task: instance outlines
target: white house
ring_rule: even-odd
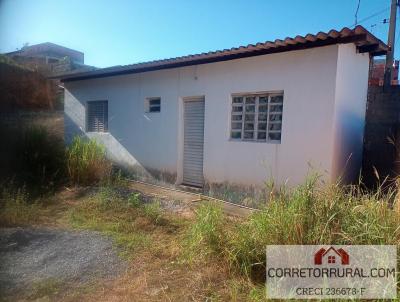
[[[68,142],[74,135],[83,134],[103,142],[112,159],[124,166],[146,175],[161,175],[172,183],[201,186],[205,183],[227,183],[243,185],[258,185],[272,177],[277,184],[288,183],[292,185],[302,183],[311,169],[319,172],[329,181],[342,177],[346,182],[355,179],[360,172],[370,56],[385,54],[387,46],[362,27],[358,26],[352,30],[345,28],[339,31],[302,36],[231,49],[150,62],[107,68],[89,72],[64,76],[65,94],[65,135]]]

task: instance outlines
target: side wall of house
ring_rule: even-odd
[[[176,177],[178,117],[178,86],[179,74],[177,69],[142,74],[104,78],[75,82],[65,83],[65,138],[67,142],[71,142],[73,135],[82,134],[95,139],[105,145],[109,156],[120,165],[132,169],[146,177],[150,177],[162,175],[167,177],[169,181],[173,181]],[[85,132],[85,111],[86,101],[108,100],[108,133]],[[145,99],[152,96],[162,97],[161,112],[157,113],[145,113]]]
[[[65,83],[66,90],[65,101],[65,126],[67,142],[75,134],[83,133],[85,128],[85,103],[91,100],[108,100],[109,112],[109,134],[90,133],[86,135],[96,138],[104,143],[114,159],[125,166],[140,167],[151,175],[160,172],[169,175],[178,182],[182,179],[183,129],[183,98],[193,96],[205,96],[204,173],[206,181],[212,183],[228,182],[245,185],[260,185],[271,176],[278,184],[286,183],[295,184],[303,182],[308,173],[313,170],[321,173],[325,176],[330,175],[333,152],[333,115],[335,100],[335,87],[337,64],[338,45],[323,47],[268,55],[224,62],[137,74]],[[230,140],[231,93],[269,92],[267,91],[284,91],[282,138],[280,144],[236,141]],[[161,97],[161,113],[146,113],[144,104],[147,97]]]
[[[362,162],[363,141],[368,85],[369,53],[358,54],[354,44],[344,44],[339,46],[335,99],[334,145],[334,153],[332,165],[332,179],[340,178],[345,183],[349,183],[357,180],[359,176]]]

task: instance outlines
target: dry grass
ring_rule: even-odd
[[[36,202],[29,202],[29,196],[25,189],[23,188],[17,190],[9,189],[4,187],[0,193],[0,226],[16,226],[27,225],[39,222],[41,215],[42,207],[40,203]]]
[[[194,216],[186,216],[165,212],[157,201],[147,204],[136,194],[128,194],[112,185],[105,186],[96,191],[92,190],[58,194],[59,202],[52,202],[51,211],[44,215],[53,217],[53,225],[100,231],[114,239],[122,254],[129,262],[129,268],[126,273],[111,281],[96,283],[76,289],[71,288],[56,290],[57,301],[265,301],[265,288],[263,282],[265,275],[265,245],[272,244],[398,244],[400,238],[399,229],[400,217],[398,212],[389,208],[393,195],[380,193],[370,194],[349,187],[347,191],[337,186],[319,188],[312,179],[303,186],[276,195],[267,207],[246,219],[235,219],[224,216],[219,208],[208,203],[196,209]]]
[[[30,296],[37,298],[40,293],[45,292],[48,297],[60,301],[225,301],[241,301],[246,300],[253,286],[244,278],[240,274],[232,273],[228,265],[217,258],[209,257],[202,262],[196,261],[188,262],[183,254],[186,248],[185,239],[189,229],[193,222],[192,218],[184,217],[160,210],[158,203],[144,204],[137,194],[123,195],[111,187],[103,187],[95,193],[91,190],[83,190],[77,189],[60,192],[57,196],[58,202],[53,201],[47,211],[40,213],[40,220],[45,221],[47,225],[70,227],[100,231],[112,237],[119,248],[123,257],[128,260],[130,264],[126,273],[112,281],[75,286],[57,284],[57,290],[43,286]]]

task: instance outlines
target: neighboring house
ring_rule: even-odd
[[[384,81],[384,77],[386,60],[384,59],[374,59],[371,65],[370,72],[369,85],[376,85],[383,86]],[[394,66],[391,76],[392,80],[391,81],[391,85],[398,85],[398,81],[399,61],[395,59]]]
[[[92,66],[86,65],[84,63],[84,53],[62,46],[52,43],[47,42],[29,46],[24,46],[22,49],[4,54],[18,63],[24,65],[40,72],[46,75],[55,75],[76,70],[83,71],[87,71],[96,69]]]
[[[231,49],[144,63],[102,69],[63,77],[65,88],[65,135],[68,143],[78,133],[103,142],[111,157],[121,165],[152,175],[163,175],[173,183],[200,186],[206,183],[227,183],[243,185],[262,185],[268,178],[273,178],[275,183],[292,185],[304,182],[310,170],[319,171],[327,181],[341,177],[347,182],[357,178],[361,166],[370,56],[386,54],[387,46],[360,25],[353,30],[346,28],[339,31],[302,36]]]

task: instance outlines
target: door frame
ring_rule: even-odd
[[[183,171],[184,149],[184,103],[190,101],[195,101],[201,99],[203,100],[205,106],[205,95],[195,95],[192,96],[179,97],[178,104],[178,124],[177,145],[177,149],[178,153],[177,160],[177,170],[176,185],[183,185]],[[203,178],[204,176],[204,137],[203,139]],[[204,110],[204,125],[203,132],[205,129],[205,123],[206,107]]]

